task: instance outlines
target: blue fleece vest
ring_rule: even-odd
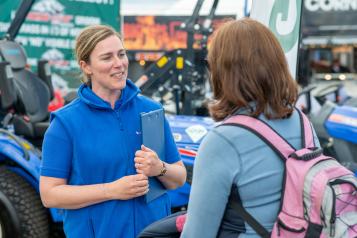
[[[78,91],[79,97],[67,106],[51,114],[51,123],[45,135],[43,146],[43,160],[40,175],[67,179],[69,185],[86,185],[110,182],[127,175],[131,175],[136,173],[134,165],[134,154],[141,147],[140,113],[147,112],[161,108],[159,104],[143,96],[138,95],[139,89],[128,80],[127,85],[123,91],[121,97],[116,103],[113,110],[109,103],[98,97],[89,87],[82,85]],[[169,198],[166,194],[148,204],[145,201],[144,196],[129,200],[114,200],[105,202],[79,209],[65,210],[64,215],[64,230],[68,238],[89,237],[112,238],[134,238],[145,227],[155,221],[170,214],[170,203]],[[165,119],[165,158],[160,158],[169,163],[178,162],[180,158],[167,121]]]

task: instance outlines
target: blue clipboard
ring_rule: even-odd
[[[155,151],[160,159],[164,159],[165,155],[165,147],[164,124],[164,111],[165,110],[161,109],[156,110],[141,114],[141,123],[142,139],[142,143],[147,147]],[[148,203],[166,193],[166,189],[163,185],[158,179],[154,177],[149,177],[149,191],[145,196],[147,204]]]

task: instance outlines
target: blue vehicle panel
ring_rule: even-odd
[[[40,153],[29,143],[23,139],[18,137],[18,141],[23,144],[21,145],[13,139],[4,133],[0,133],[0,149],[1,147],[0,154],[3,154],[2,160],[6,158],[10,158],[12,160],[22,168],[28,173],[37,181],[39,177],[40,163]],[[25,154],[29,154],[27,160]]]
[[[339,106],[341,107],[336,107],[336,108],[331,114],[325,124],[327,130],[329,134],[333,137],[348,141],[357,144],[357,108],[349,106]]]
[[[193,116],[171,115],[166,115],[168,120],[177,145],[179,151],[184,164],[187,170],[187,181],[184,186],[178,189],[171,191],[167,191],[171,199],[171,203],[172,207],[179,207],[187,205],[189,197],[190,192],[192,177],[193,168],[195,157],[196,157],[199,145],[208,132],[210,130],[214,127],[215,123],[211,118],[205,117]]]
[[[16,142],[13,137],[14,135],[10,136],[4,133],[0,133],[0,162],[7,160],[13,161],[16,166],[8,166],[8,170],[9,169],[24,178],[38,193],[39,191],[40,163],[41,163],[41,152],[34,148],[29,142],[19,137],[15,137],[17,138]],[[50,208],[49,210],[53,221],[56,222],[62,222],[62,209]],[[23,154],[28,153],[28,158]],[[20,141],[23,145],[18,145]]]

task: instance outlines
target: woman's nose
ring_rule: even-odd
[[[114,66],[119,67],[117,66],[122,66],[123,64],[123,60],[121,59],[117,56],[114,57],[114,63],[113,61]]]

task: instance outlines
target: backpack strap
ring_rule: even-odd
[[[292,155],[299,156],[293,153],[297,150],[290,144],[290,143],[277,132],[269,125],[265,122],[257,118],[251,116],[239,114],[240,115],[235,115],[225,120],[221,125],[231,125],[240,127],[248,130],[257,136],[261,139],[275,151],[284,162]],[[300,121],[302,144],[302,148],[314,148],[314,138],[313,133],[310,122],[306,116],[298,109],[296,109],[299,115]],[[318,154],[322,151],[317,151]]]
[[[295,153],[296,149],[286,140],[281,136],[271,127],[265,122],[254,117],[246,115],[234,115],[226,120],[220,125],[229,125],[238,126],[242,128],[246,129],[253,133],[261,139],[274,150],[281,159],[285,162],[290,156],[295,156],[299,157],[299,154]],[[232,206],[243,219],[262,237],[270,237],[269,232],[250,214],[246,210],[243,206],[241,201],[239,197],[231,196],[235,193],[238,194],[238,188],[235,192],[231,191],[231,195],[229,199]],[[301,132],[302,144],[302,148],[314,148],[314,140],[313,131],[309,121],[307,117],[298,109],[295,110],[299,113]],[[282,201],[284,197],[284,194],[282,194]],[[301,159],[305,159],[302,156]],[[311,154],[316,152],[313,151]]]
[[[237,185],[233,184],[231,189],[231,193],[229,199],[229,203],[234,210],[255,230],[257,234],[264,238],[268,238],[270,237],[270,233],[251,215],[248,213],[242,205],[241,200],[240,201]]]
[[[290,155],[296,151],[294,147],[291,145],[272,128],[266,123],[254,117],[246,115],[234,115],[223,122],[221,125],[228,125],[237,126],[245,129],[251,132],[257,136],[273,149],[285,163],[285,160],[289,158]]]
[[[298,112],[300,120],[301,131],[302,139],[302,148],[311,148],[315,147],[313,131],[309,120],[305,114],[300,111],[297,107],[296,110]]]

